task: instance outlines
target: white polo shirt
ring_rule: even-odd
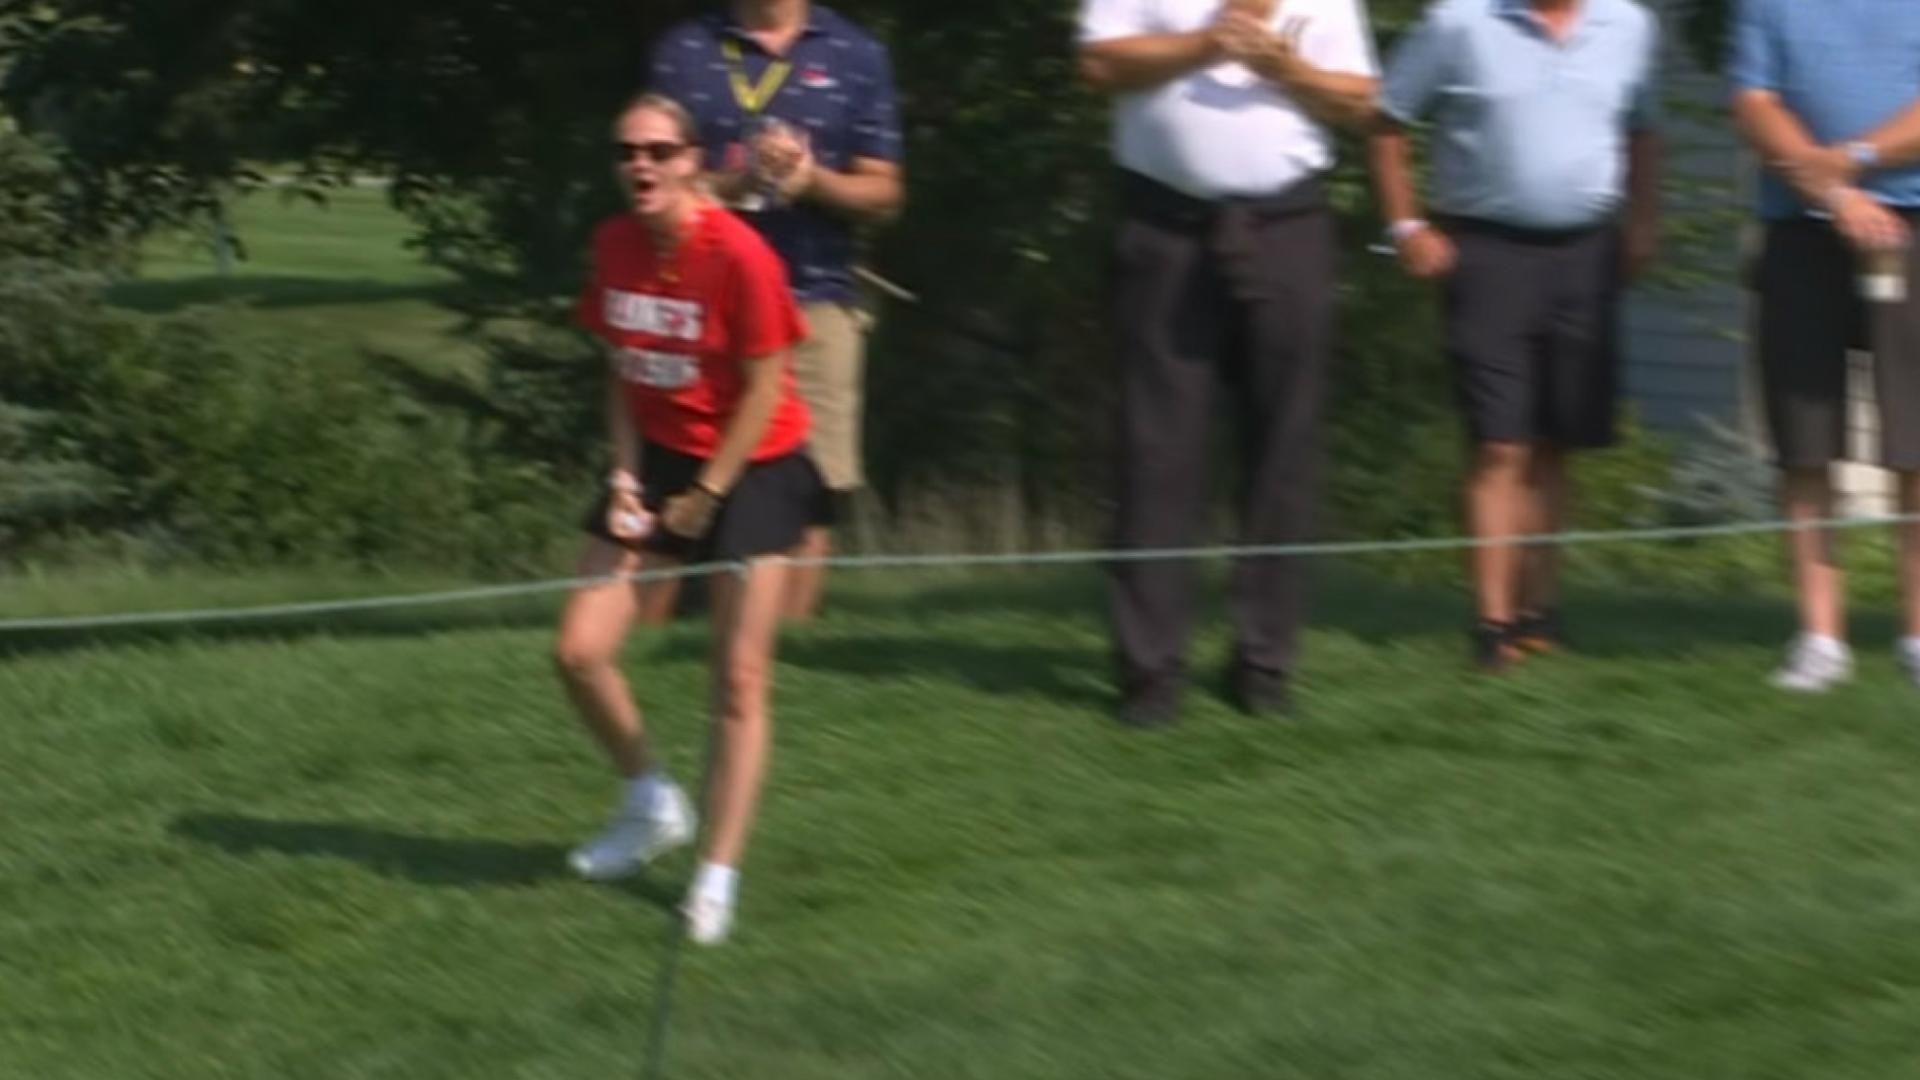
[[[1332,136],[1276,86],[1239,63],[1226,63],[1188,74],[1160,86],[1119,96],[1114,107],[1114,152],[1118,164],[1200,199],[1272,195],[1332,166],[1334,158]],[[1303,58],[1321,70],[1377,77],[1378,66],[1368,21],[1360,0],[1282,0],[1272,20],[1276,29],[1291,19],[1306,19],[1300,47]],[[1078,37],[1083,44],[1143,35],[1193,32],[1212,24],[1221,7],[1220,0],[1082,0]]]

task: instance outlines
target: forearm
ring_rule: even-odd
[[[1187,33],[1142,35],[1083,45],[1079,52],[1078,69],[1082,82],[1092,89],[1104,93],[1124,93],[1157,86],[1220,61],[1221,57],[1215,37],[1206,30]]]
[[[1863,140],[1875,149],[1880,168],[1909,166],[1920,162],[1920,102],[1916,102],[1887,123],[1868,134]]]
[[[862,221],[885,222],[897,216],[904,203],[904,185],[897,171],[891,174],[865,171],[843,172],[816,167],[801,198],[841,215]]]
[[[1803,180],[1787,165],[1820,148],[1802,124],[1771,92],[1750,90],[1742,93],[1735,100],[1734,111],[1737,129],[1767,166],[1800,190],[1802,196],[1815,203],[1823,202],[1830,193],[1804,190]]]
[[[1369,76],[1323,70],[1303,61],[1295,60],[1286,64],[1262,65],[1260,73],[1274,82],[1313,117],[1325,124],[1357,131],[1369,126],[1375,114],[1379,80]]]
[[[764,436],[781,402],[783,391],[782,377],[787,361],[784,356],[746,360],[748,375],[747,385],[736,409],[726,426],[716,452],[701,470],[699,483],[722,494],[732,490]]]
[[[605,409],[611,456],[611,467],[616,470],[625,470],[637,477],[640,473],[640,441],[627,399],[623,380],[617,372],[611,372],[608,380]]]
[[[1659,220],[1661,199],[1661,164],[1665,140],[1657,133],[1649,130],[1631,133],[1628,146],[1627,214],[1630,221],[1642,225],[1650,224]]]
[[[1411,167],[1411,142],[1405,130],[1389,122],[1369,139],[1369,154],[1376,199],[1386,224],[1420,219],[1421,209]]]

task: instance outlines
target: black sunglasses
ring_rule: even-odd
[[[672,160],[689,149],[688,143],[661,140],[643,143],[617,142],[614,147],[615,159],[620,162],[631,162],[642,155],[654,164],[664,164]]]

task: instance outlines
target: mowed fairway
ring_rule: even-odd
[[[691,1078],[1084,1080],[1251,1077],[1375,1080],[1897,1078],[1920,1076],[1920,693],[1898,683],[1874,621],[1860,683],[1826,700],[1786,699],[1761,685],[1787,623],[1778,605],[1585,595],[1572,608],[1583,649],[1495,683],[1464,675],[1455,598],[1350,579],[1323,594],[1297,723],[1259,726],[1229,711],[1211,692],[1225,639],[1208,634],[1183,730],[1139,736],[1108,725],[1099,579],[1088,573],[843,578],[832,616],[788,637],[780,676],[776,770],[733,944],[679,953],[664,1075]],[[640,1076],[667,965],[670,904],[691,868],[683,853],[631,887],[588,887],[563,876],[564,847],[594,827],[612,791],[561,704],[546,664],[546,603],[186,635],[14,639],[1,665],[0,1076],[28,1078],[535,1078]],[[695,779],[702,743],[705,630],[695,622],[635,641],[628,663],[677,773]],[[250,594],[228,582],[179,581],[141,604]],[[57,581],[7,589],[9,614],[56,607]]]
[[[245,339],[283,348],[349,348],[385,354],[433,371],[458,370],[473,362],[475,347],[457,337],[459,319],[440,304],[457,290],[456,278],[424,263],[407,244],[413,225],[388,205],[386,191],[370,185],[331,190],[323,204],[292,198],[276,187],[258,191],[234,203],[233,224],[245,254],[221,274],[208,236],[174,235],[155,237],[145,246],[138,279],[118,285],[109,296],[127,307],[159,314],[212,305],[222,328]]]

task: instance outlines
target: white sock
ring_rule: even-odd
[[[1908,636],[1900,639],[1898,646],[1900,653],[1904,655],[1920,657],[1920,636]]]
[[[664,790],[671,783],[663,769],[656,767],[652,771],[627,781],[623,806],[626,812],[645,815],[650,813],[658,806]]]
[[[735,868],[707,862],[702,862],[697,872],[691,890],[694,896],[713,901],[730,908],[734,903],[738,881],[738,872]]]

